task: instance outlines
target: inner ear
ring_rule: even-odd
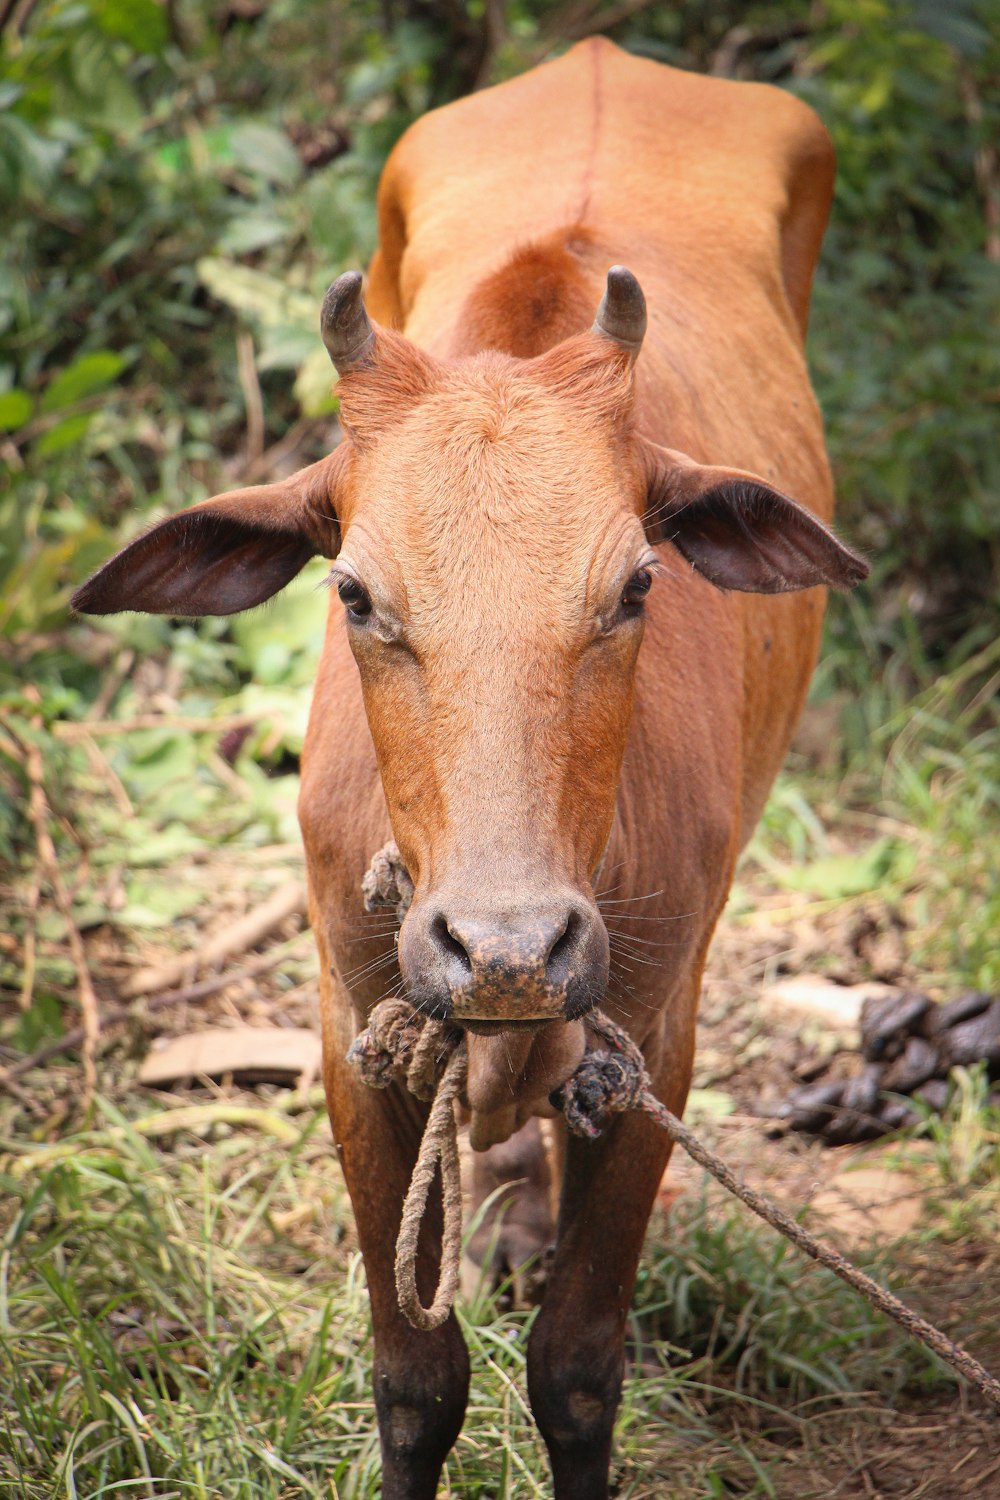
[[[868,564],[838,539],[831,529],[805,508],[757,476],[744,471],[698,464],[686,455],[643,442],[647,481],[645,523],[650,542],[671,542],[694,569],[720,589],[771,594],[823,585],[850,589],[869,575]]]
[[[345,444],[333,454],[284,481],[225,494],[161,521],[114,556],[73,595],[73,607],[81,613],[110,614],[127,610],[178,616],[229,615],[265,602],[287,584],[315,554],[335,556],[339,546],[339,527],[334,505],[347,457]]]
[[[233,614],[267,601],[297,575],[316,552],[309,539],[296,531],[275,528],[241,516],[232,502],[216,510],[208,507],[167,518],[120,552],[73,595],[73,607],[81,613],[110,614],[126,610],[186,617]]]

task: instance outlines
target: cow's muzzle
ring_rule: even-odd
[[[399,934],[399,962],[411,1001],[426,1013],[474,1029],[519,1029],[582,1017],[603,999],[607,987],[609,962],[608,933],[595,905],[573,892],[561,899],[523,902],[514,913],[506,906],[493,912],[479,905],[472,908],[434,898],[415,900]]]

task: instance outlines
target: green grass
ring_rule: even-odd
[[[912,1169],[915,1161],[927,1167],[927,1146],[929,1150],[929,1197],[933,1206],[932,1233],[950,1242],[977,1242],[1000,1245],[1000,1107],[997,1102],[996,1085],[991,1085],[984,1062],[969,1068],[959,1067],[951,1070],[949,1103],[940,1115],[918,1104],[925,1117],[917,1135],[900,1141],[899,1160]]]
[[[0,1492],[26,1500],[65,1496],[312,1497],[364,1500],[378,1493],[379,1464],[369,1377],[371,1350],[367,1298],[345,1193],[320,1114],[291,1115],[280,1098],[261,1114],[262,1131],[233,1126],[233,1108],[223,1100],[200,1107],[190,1128],[150,1141],[149,1115],[132,1124],[106,1103],[101,1126],[51,1145],[5,1142],[3,1250],[0,1277]],[[777,1431],[801,1442],[814,1414],[848,1408],[867,1389],[891,1396],[941,1378],[935,1369],[833,1279],[810,1271],[768,1233],[711,1197],[692,1196],[666,1226],[655,1226],[641,1273],[630,1334],[633,1367],[620,1418],[615,1467],[621,1496],[701,1495],[770,1493]],[[527,1408],[523,1362],[532,1313],[499,1313],[495,1300],[482,1294],[460,1313],[472,1356],[473,1388],[465,1429],[450,1460],[444,1493],[470,1500],[548,1495],[545,1453]]]

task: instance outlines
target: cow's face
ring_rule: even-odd
[[[446,370],[412,362],[402,340],[387,340],[379,356],[386,368],[348,373],[342,382],[343,414],[353,448],[341,547],[330,576],[343,604],[396,839],[415,883],[415,898],[400,937],[400,963],[412,997],[433,1012],[475,1022],[537,1022],[581,1014],[603,995],[609,945],[590,885],[608,837],[629,720],[645,600],[657,561],[641,522],[642,475],[631,445],[629,361],[606,342],[587,335],[548,359],[524,364],[492,354]],[[391,394],[398,380],[413,397],[408,411]]]
[[[342,278],[324,307],[324,333],[343,377],[340,389],[347,439],[332,456],[285,483],[226,495],[162,523],[105,566],[76,596],[76,607],[93,613],[135,608],[164,613],[230,613],[269,598],[317,551],[334,559],[331,574],[360,677],[394,833],[415,884],[415,897],[400,934],[399,962],[412,999],[429,1012],[484,1027],[540,1024],[581,1015],[603,997],[609,947],[591,885],[610,831],[629,722],[644,610],[657,560],[652,544],[669,539],[717,586],[767,591],[856,581],[864,567],[816,519],[751,475],[706,468],[637,438],[632,429],[632,364],[645,324],[640,291],[628,273],[616,273],[593,330],[530,362],[492,354],[441,366],[399,336],[372,330],[360,301],[360,279]]]

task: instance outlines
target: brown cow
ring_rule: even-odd
[[[852,586],[867,570],[824,526],[833,506],[822,429],[802,354],[810,284],[832,190],[833,156],[825,131],[807,108],[782,91],[679,73],[594,40],[521,78],[431,114],[407,132],[387,164],[380,193],[380,246],[370,272],[371,326],[355,274],[335,283],[324,307],[324,336],[339,372],[345,440],[333,454],[286,482],[230,494],[163,522],[109,563],[76,597],[80,610],[228,614],[268,599],[316,552],[333,559],[334,599],[304,755],[300,809],[321,970],[326,1080],[333,1130],[354,1205],[370,1285],[385,1500],[430,1498],[464,1415],[469,1360],[454,1316],[434,1333],[415,1332],[398,1313],[393,1282],[393,1244],[426,1110],[399,1088],[367,1091],[343,1060],[387,980],[374,969],[355,981],[361,879],[374,851],[395,836],[416,888],[399,940],[399,966],[413,1002],[467,1027],[473,1145],[517,1153],[585,1048],[585,1014],[597,1001],[640,1042],[659,1097],[680,1113],[688,1090],[701,969],[735,866],[788,744],[816,654],[826,584]],[[550,1453],[557,1500],[605,1498],[629,1301],[644,1231],[670,1147],[646,1119],[627,1115],[597,1145],[562,1140],[558,1243],[527,1357],[530,1400]],[[420,1271],[425,1298],[435,1269],[440,1228],[426,1224]],[[653,320],[633,373],[646,322],[640,282]]]

